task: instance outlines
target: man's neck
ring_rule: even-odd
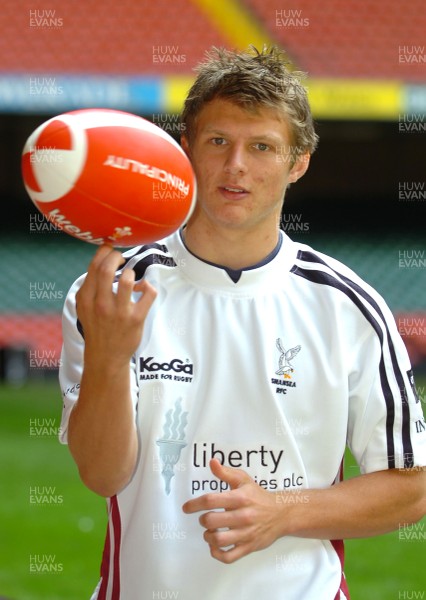
[[[222,229],[218,231],[202,231],[189,223],[183,232],[183,238],[188,249],[199,258],[206,261],[232,269],[243,269],[261,262],[265,258],[274,250],[279,240],[279,230],[267,232],[243,232],[230,229]]]

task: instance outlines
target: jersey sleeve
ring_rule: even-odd
[[[349,383],[350,394],[349,405],[348,445],[357,461],[362,474],[392,468],[410,468],[426,466],[426,429],[422,405],[416,391],[413,373],[406,347],[397,329],[394,317],[384,301],[379,298],[374,309],[369,314],[370,330],[364,337],[357,348]]]
[[[66,297],[62,313],[62,331],[63,341],[59,371],[59,381],[62,394],[63,404],[59,437],[59,441],[65,445],[68,441],[68,425],[71,412],[79,397],[80,383],[83,371],[84,351],[84,333],[77,317],[76,304],[76,294],[85,279],[85,275],[81,275],[71,287]],[[134,415],[136,416],[138,397],[138,387],[137,383],[135,361],[131,360],[130,367],[131,390]]]

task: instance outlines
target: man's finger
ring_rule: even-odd
[[[193,513],[201,511],[217,510],[218,509],[231,510],[238,507],[238,501],[231,492],[215,493],[209,493],[189,501],[182,506],[185,513]],[[229,484],[232,490],[238,489],[241,485],[252,482],[252,478],[243,470],[229,467],[223,465],[216,459],[210,460],[210,467],[213,474],[219,479]]]
[[[125,260],[121,253],[110,247],[110,252],[100,255],[100,260],[95,262],[95,276],[94,276],[96,287],[96,295],[99,295],[100,299],[108,298],[112,291],[112,286],[118,269],[125,261]]]
[[[142,316],[146,316],[157,295],[156,289],[146,280],[142,279],[134,285],[134,291],[141,292],[142,295],[137,302],[137,309]]]
[[[118,282],[117,291],[117,306],[126,307],[131,300],[131,296],[134,290],[135,272],[131,269],[124,269],[121,274]]]
[[[212,459],[210,462],[210,468],[212,472],[216,477],[230,485],[231,489],[235,489],[246,483],[252,482],[252,478],[243,470],[225,466],[220,463],[217,459]]]
[[[107,256],[113,252],[116,252],[113,247],[107,244],[102,244],[104,245],[99,246],[96,251],[89,265],[88,269],[88,273],[90,273],[97,270],[98,267],[103,261]]]
[[[236,515],[237,511],[233,510],[211,510],[213,511],[206,512],[200,516],[199,521],[200,525],[206,529],[214,531],[218,529],[223,529],[228,528],[237,527],[241,524],[240,521]]]
[[[231,492],[224,492],[222,493],[212,493],[206,494],[188,501],[182,506],[183,512],[187,514],[191,514],[202,511],[220,510],[218,509],[231,510],[237,507],[236,502]]]
[[[83,284],[84,290],[85,295],[94,297],[96,293],[98,282],[97,283],[98,275],[98,271],[101,265],[104,261],[114,250],[111,246],[104,244],[97,249],[88,267],[87,274],[85,280]]]
[[[215,547],[224,550],[236,545],[240,539],[241,534],[239,530],[229,530],[218,531],[206,530],[203,535],[204,539],[209,545],[211,548]]]
[[[228,564],[232,563],[238,560],[253,551],[249,544],[239,544],[225,550],[216,546],[210,546],[210,552],[212,557],[218,560],[223,563]]]

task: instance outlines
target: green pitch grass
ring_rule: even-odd
[[[0,597],[10,600],[89,600],[98,580],[99,568],[106,528],[106,506],[104,500],[87,490],[80,481],[67,447],[59,444],[57,434],[60,422],[61,400],[58,386],[54,378],[50,383],[25,385],[19,388],[0,386],[0,492]],[[346,541],[346,572],[352,600],[396,600],[402,598],[426,598],[426,519],[407,530],[368,539]],[[355,476],[359,472],[348,452],[345,470],[348,476]],[[424,391],[426,380],[417,384]]]
[[[87,490],[80,481],[77,470],[66,446],[59,444],[57,434],[60,423],[61,397],[57,382],[47,385],[30,385],[15,389],[0,387],[1,420],[0,425],[0,470],[1,476],[0,531],[0,595],[12,600],[89,600],[98,580],[100,560],[106,528],[106,505],[104,499]]]

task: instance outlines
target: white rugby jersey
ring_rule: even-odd
[[[142,600],[165,598],[184,600],[328,600],[350,598],[343,573],[343,541],[283,537],[269,547],[227,566],[211,558],[197,514],[185,515],[180,508],[187,500],[209,492],[222,493],[228,486],[211,475],[209,460],[215,456],[228,466],[244,469],[266,490],[300,490],[294,501],[304,502],[304,488],[327,488],[341,479],[345,448],[348,444],[363,472],[426,465],[426,435],[421,405],[416,395],[409,358],[390,311],[379,294],[341,263],[283,235],[280,249],[261,265],[243,271],[236,283],[223,268],[201,261],[187,250],[178,232],[162,241],[125,252],[126,266],[152,283],[159,292],[145,324],[143,336],[131,366],[134,409],[140,437],[140,454],[133,478],[123,491],[108,500],[109,521],[99,585],[92,598],[99,600]],[[75,294],[84,276],[71,287],[63,311],[64,341],[60,379],[64,400],[60,442],[66,443],[69,413],[76,400],[82,371],[84,342],[75,309]]]

